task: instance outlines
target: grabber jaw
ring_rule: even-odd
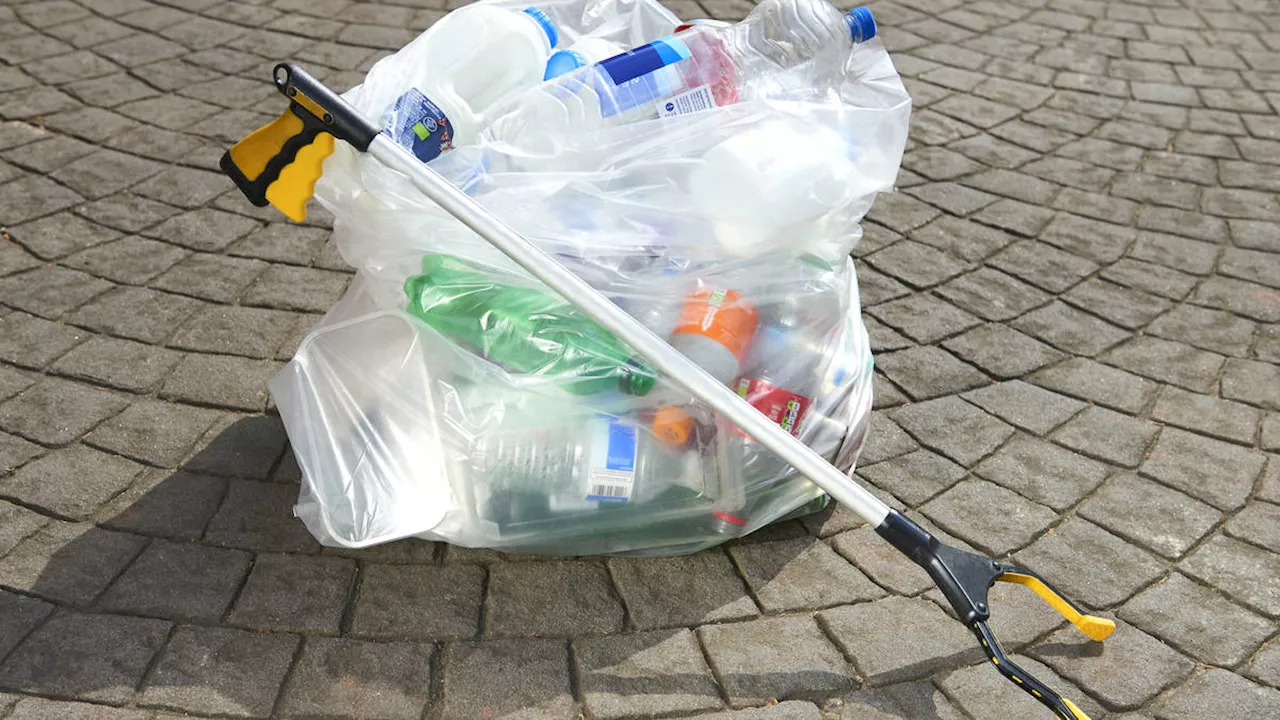
[[[334,151],[335,139],[346,141],[363,152],[377,134],[377,129],[340,97],[295,65],[283,63],[274,68],[274,78],[277,88],[290,100],[290,104],[279,118],[254,132],[229,149],[221,159],[220,166],[252,204],[260,207],[271,204],[295,222],[300,222],[306,218],[305,207],[321,174],[324,159]]]
[[[1062,720],[1089,720],[1073,702],[1064,698],[1010,660],[989,627],[990,610],[988,600],[988,590],[997,581],[1021,584],[1031,589],[1087,636],[1101,642],[1115,630],[1114,622],[1087,613],[1059,593],[1032,571],[945,545],[911,520],[893,510],[876,529],[879,534],[927,571],[949,602],[959,618],[978,638],[987,656],[1002,674],[1049,708]]]

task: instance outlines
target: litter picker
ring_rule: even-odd
[[[274,82],[291,103],[280,117],[237,143],[222,157],[221,168],[256,206],[272,205],[296,222],[302,221],[324,162],[339,139],[408,177],[422,193],[634,349],[656,369],[734,423],[876,529],[876,533],[929,573],[961,621],[973,632],[997,670],[1065,720],[1088,720],[1080,709],[1015,664],[1002,649],[989,626],[988,589],[997,581],[1021,584],[1032,590],[1092,640],[1102,641],[1116,628],[1112,621],[1088,614],[1029,569],[947,546],[909,518],[886,505],[606,298],[428,167],[343,100],[294,64],[280,64],[274,68]]]

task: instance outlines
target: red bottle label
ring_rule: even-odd
[[[740,378],[736,384],[736,392],[764,415],[794,436],[798,436],[800,424],[811,403],[809,398],[773,385],[763,380],[747,378]],[[746,435],[735,427],[738,434]]]

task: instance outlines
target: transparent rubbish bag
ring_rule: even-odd
[[[623,345],[419,193],[406,177],[341,145],[326,162],[316,197],[334,216],[334,239],[357,275],[347,293],[302,342],[294,358],[269,384],[304,476],[296,513],[323,544],[358,548],[410,536],[510,551],[568,554],[671,554],[697,551],[825,503],[822,492],[724,419],[651,370]],[[712,365],[739,394],[840,468],[851,471],[863,442],[871,409],[872,363],[850,252],[862,236],[858,224],[879,192],[891,189],[905,144],[910,102],[882,45],[867,42],[827,93],[753,100],[694,114],[633,123],[575,136],[550,134],[556,152],[537,154],[489,140],[443,153],[428,165],[710,372]],[[537,2],[571,43],[593,37],[632,47],[671,33],[679,21],[653,0]],[[394,93],[397,63],[408,62],[412,45],[376,64],[366,81],[345,96],[372,119]]]

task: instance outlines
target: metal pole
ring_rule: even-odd
[[[659,371],[736,424],[756,440],[775,453],[837,500],[874,526],[880,526],[891,509],[789,433],[760,413],[726,386],[715,379],[605,297],[421,162],[406,149],[381,133],[369,144],[368,151],[386,165],[407,175],[425,195],[637,351]]]

